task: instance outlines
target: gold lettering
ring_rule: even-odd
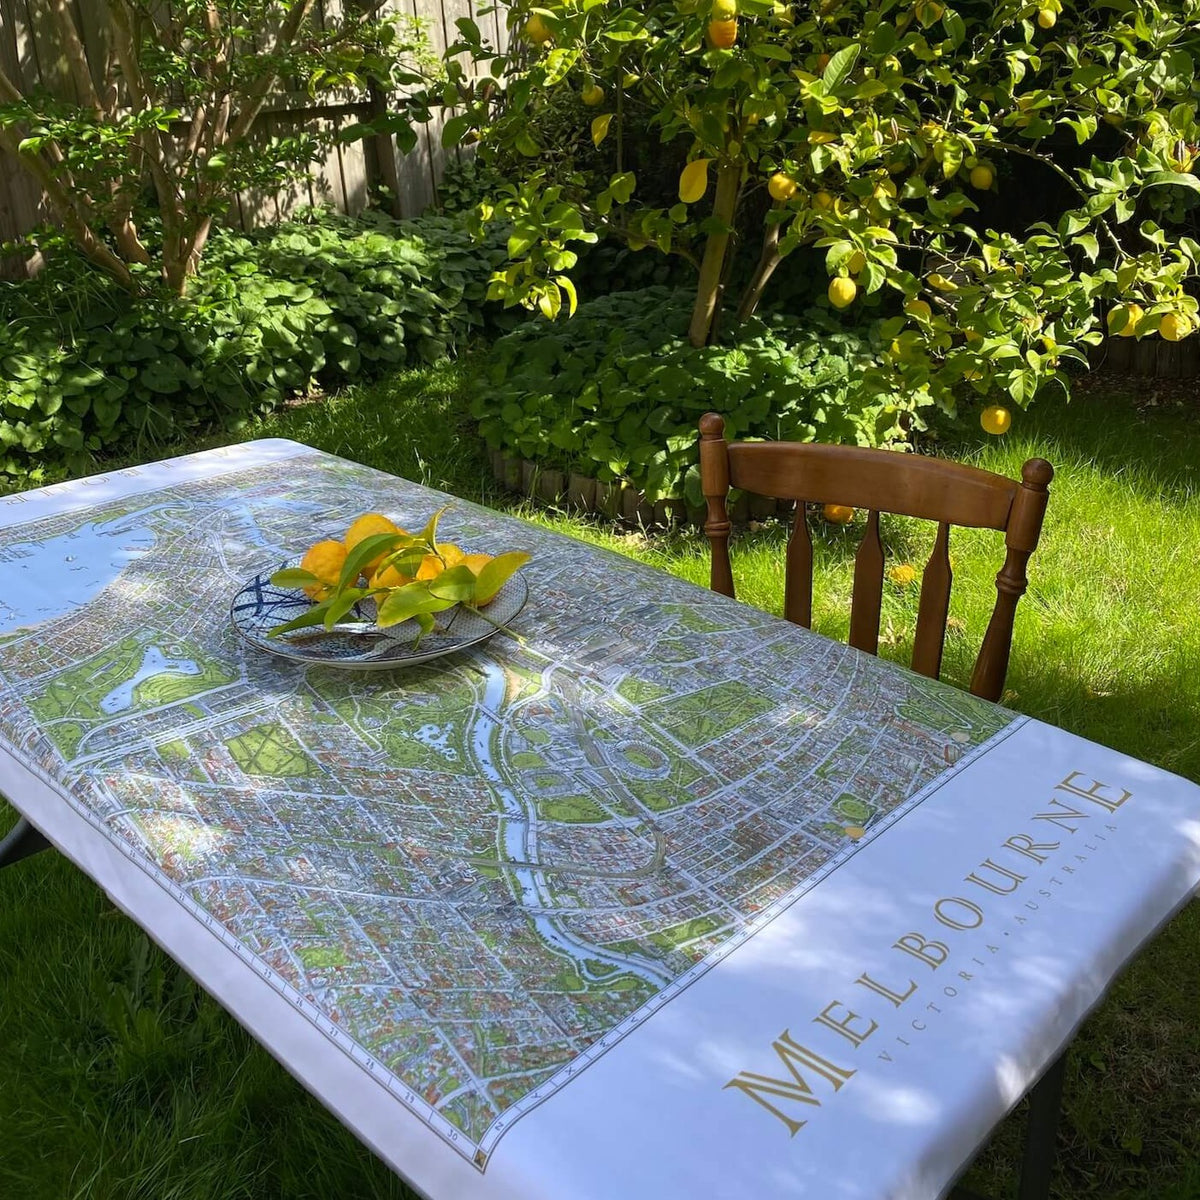
[[[835,1001],[827,1005],[820,1015],[814,1018],[814,1022],[824,1025],[845,1037],[857,1048],[878,1028],[878,1023],[869,1019],[869,1026],[863,1031],[852,1029],[852,1023],[862,1018],[839,1001]],[[839,1006],[847,1009],[845,1015],[840,1021],[830,1016],[831,1010]]]
[[[1131,791],[1124,789],[1119,789],[1122,793],[1120,799],[1113,800],[1100,794],[1101,791],[1110,786],[1092,779],[1092,786],[1086,789],[1075,785],[1073,781],[1081,776],[1082,772],[1074,771],[1056,786],[1056,790],[1064,790],[1085,799],[1093,801],[1111,813],[1125,803],[1132,795]]]
[[[1047,856],[1035,852],[1043,850],[1052,851],[1058,849],[1061,843],[1056,841],[1052,843],[1036,843],[1029,835],[1021,834],[1008,838],[1003,847],[1029,858],[1039,865],[1047,861]]]
[[[977,928],[982,924],[984,917],[982,909],[972,901],[959,897],[942,898],[934,905],[934,915],[939,922],[950,928],[961,931]],[[967,922],[956,920],[947,914],[944,907],[949,905],[960,905],[975,917],[974,922]]]
[[[915,980],[911,980],[908,989],[903,994],[893,991],[886,986],[874,980],[868,974],[864,973],[854,982],[858,985],[864,986],[881,996],[891,1001],[895,1007],[899,1007],[917,990],[917,984]]]
[[[949,949],[946,944],[933,940],[926,941],[918,932],[910,932],[896,941],[891,948],[900,949],[914,956],[936,970],[948,957]]]
[[[787,1069],[791,1080],[744,1071],[725,1085],[723,1090],[731,1088],[737,1089],[768,1110],[785,1125],[792,1137],[807,1123],[803,1120],[797,1120],[780,1109],[766,1097],[773,1097],[813,1106],[821,1105],[800,1068],[806,1068],[826,1079],[836,1093],[855,1072],[838,1066],[794,1041],[786,1029],[772,1044],[772,1048]]]
[[[1011,894],[1027,877],[1001,867],[988,858],[970,875],[966,877],[965,882],[973,883],[996,895],[1004,895]],[[1011,882],[1011,886],[1003,887],[994,882],[980,877],[978,871],[990,871]]]
[[[1087,819],[1088,815],[1080,811],[1073,810],[1056,798],[1052,798],[1048,803],[1058,806],[1062,811],[1058,813],[1053,812],[1034,815],[1033,820],[1047,821],[1071,833],[1076,832],[1078,827],[1067,824],[1065,820],[1072,819],[1082,820]]]

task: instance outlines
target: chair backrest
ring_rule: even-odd
[[[787,550],[784,615],[795,623],[810,627],[812,604],[812,545],[805,514],[805,503],[835,503],[868,510],[866,530],[856,556],[849,643],[862,651],[877,654],[885,559],[879,531],[880,511],[938,522],[934,548],[923,573],[912,669],[935,679],[940,673],[952,578],[949,551],[950,525],[1003,530],[1008,553],[996,579],[997,599],[971,679],[970,692],[993,701],[1000,699],[1007,671],[1016,605],[1027,586],[1026,565],[1039,540],[1053,469],[1043,458],[1025,462],[1020,482],[975,468],[915,454],[841,446],[785,442],[728,443],[724,438],[724,418],[709,412],[700,421],[700,469],[707,510],[705,528],[712,550],[711,589],[732,597],[735,593],[728,551],[730,527],[726,503],[729,487],[798,503]]]

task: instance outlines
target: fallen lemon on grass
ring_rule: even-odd
[[[981,426],[987,433],[998,436],[1006,433],[1011,426],[1012,417],[1010,411],[999,405],[990,405],[982,411],[980,419]]]
[[[823,506],[822,513],[824,520],[832,524],[844,525],[849,523],[853,520],[855,513],[854,508],[839,504],[827,503]]]
[[[900,587],[907,587],[913,583],[916,577],[916,569],[910,564],[899,564],[890,568],[887,573],[888,579],[894,584]]]

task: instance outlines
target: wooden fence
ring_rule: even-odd
[[[371,187],[381,184],[392,193],[395,216],[414,217],[435,202],[448,154],[441,145],[442,116],[436,113],[432,122],[418,130],[418,144],[408,155],[401,155],[391,134],[331,147],[323,163],[315,164],[308,180],[279,195],[239,195],[224,220],[247,229],[276,221],[301,205],[326,202],[349,214],[363,210]],[[0,0],[0,67],[23,88],[41,86],[65,98],[74,96],[56,25],[47,0]],[[255,126],[256,138],[284,134],[299,128],[334,132],[370,116],[374,107],[371,101],[343,103],[317,102],[303,93],[281,93],[271,99]],[[383,9],[420,18],[438,57],[457,37],[456,18],[475,18],[486,38],[501,50],[509,45],[503,11],[482,14],[488,0],[387,0]],[[15,162],[0,152],[0,243],[21,236],[49,217],[38,186]],[[107,54],[105,0],[71,0],[95,78],[101,79]],[[381,96],[374,103],[386,105],[391,97]],[[322,0],[328,6],[340,0]]]

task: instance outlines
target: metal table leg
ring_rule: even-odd
[[[1023,1158],[1017,1200],[1048,1200],[1056,1151],[1056,1140],[1064,1081],[1067,1052],[1065,1049],[1029,1092],[1030,1103],[1025,1134]],[[980,1194],[957,1185],[950,1194],[951,1200],[990,1200]]]
[[[23,817],[19,817],[15,825],[0,841],[0,869],[51,847],[51,845],[40,832]]]

